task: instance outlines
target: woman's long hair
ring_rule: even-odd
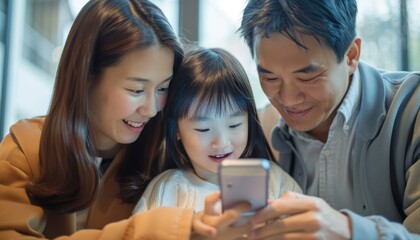
[[[77,211],[88,207],[95,199],[99,191],[99,183],[100,173],[95,162],[97,152],[92,140],[90,113],[88,106],[88,96],[90,88],[95,85],[98,77],[104,69],[119,63],[126,54],[135,50],[149,47],[156,44],[160,44],[173,50],[175,56],[174,73],[183,59],[183,50],[167,19],[159,8],[147,0],[90,0],[84,7],[76,18],[66,42],[58,68],[51,105],[47,115],[41,137],[39,158],[40,156],[41,175],[32,185],[28,185],[26,190],[33,204],[38,205],[47,209],[64,213]],[[166,168],[165,164],[161,160],[163,134],[160,130],[163,121],[159,112],[156,117],[150,120],[138,139],[127,147],[125,158],[119,170],[117,178],[120,185],[120,198],[126,202],[137,202],[149,180]]]

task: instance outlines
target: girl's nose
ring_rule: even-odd
[[[217,148],[222,149],[226,147],[230,144],[230,140],[227,134],[223,133],[224,132],[220,132],[216,134],[213,139],[211,145],[212,148]]]

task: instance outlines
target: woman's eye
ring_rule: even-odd
[[[138,90],[128,89],[129,91],[137,95],[138,95],[144,92],[144,90]]]
[[[193,130],[196,130],[194,131],[203,132],[207,132],[210,130],[207,128],[202,128],[204,129],[197,128]]]
[[[239,124],[230,125],[229,128],[234,129],[240,126],[241,125],[243,124],[241,123],[237,123]]]

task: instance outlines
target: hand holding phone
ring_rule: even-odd
[[[219,166],[219,182],[221,194],[222,208],[223,211],[233,207],[241,202],[248,201],[251,205],[250,211],[241,216],[251,216],[258,210],[266,206],[268,199],[268,188],[269,178],[270,162],[265,159],[229,159],[221,162]]]

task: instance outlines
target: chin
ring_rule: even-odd
[[[121,137],[118,142],[121,144],[130,144],[135,142],[139,137],[139,136],[134,137],[132,136],[124,138],[121,139]]]

